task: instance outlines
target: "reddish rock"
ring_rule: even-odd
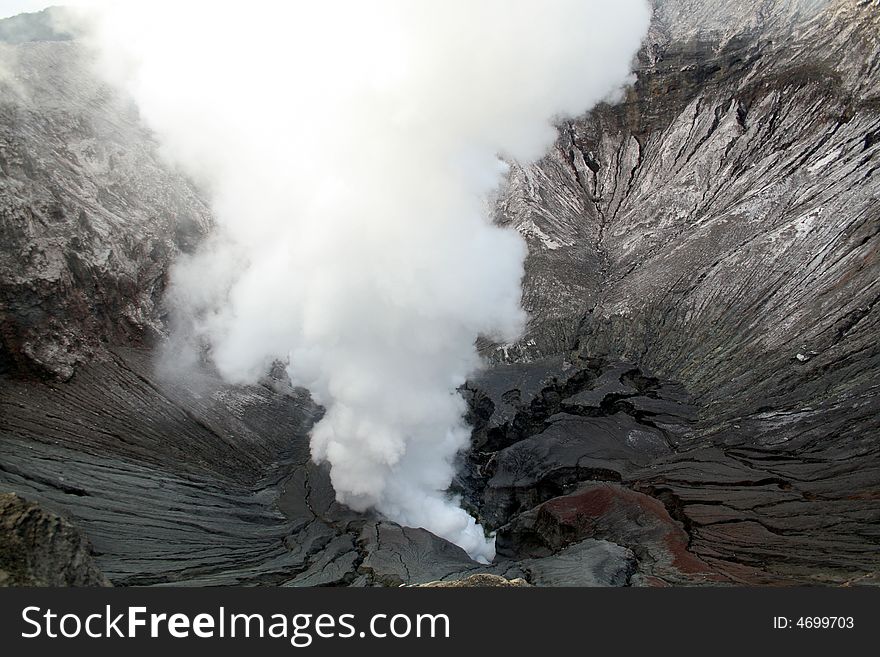
[[[572,494],[551,499],[499,531],[498,540],[499,554],[512,557],[545,556],[586,538],[603,539],[628,547],[635,553],[639,561],[639,571],[646,583],[693,581],[729,581],[717,569],[689,551],[689,537],[681,524],[672,518],[660,500],[613,483],[587,484]]]

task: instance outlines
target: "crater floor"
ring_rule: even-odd
[[[458,579],[483,572],[543,585],[879,584],[880,580],[880,149],[880,6],[865,0],[772,0],[757,11],[747,3],[656,0],[652,28],[638,59],[635,83],[620,101],[559,124],[559,139],[548,157],[530,165],[515,164],[497,204],[497,220],[520,231],[529,245],[523,300],[531,319],[526,337],[514,345],[479,344],[491,365],[463,388],[474,428],[472,449],[462,456],[452,493],[497,536],[498,558],[487,568],[425,530],[406,528],[337,505],[326,472],[310,461],[307,433],[322,410],[278,375],[250,388],[225,385],[208,367],[172,381],[157,374],[153,349],[169,332],[162,299],[169,265],[210,231],[211,213],[193,185],[168,169],[130,104],[90,77],[79,44],[42,26],[28,39],[11,44],[0,28],[0,58],[15,62],[17,78],[0,76],[0,491],[15,492],[43,509],[4,503],[0,515],[37,519],[68,544],[82,571],[64,574],[71,581],[103,581],[95,566],[114,584],[396,585]]]

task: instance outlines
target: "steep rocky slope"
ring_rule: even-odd
[[[108,586],[109,582],[94,564],[89,543],[69,521],[22,499],[14,494],[0,494],[0,586]]]
[[[96,562],[114,584],[190,584],[389,585],[458,579],[480,571],[541,585],[877,583],[880,565],[880,424],[878,330],[880,215],[880,3],[862,0],[766,0],[761,4],[658,0],[651,32],[639,57],[636,82],[621,101],[561,124],[558,145],[542,162],[514,168],[498,207],[499,221],[515,226],[530,243],[523,297],[532,318],[528,336],[517,345],[484,345],[494,364],[463,389],[475,428],[472,451],[462,457],[455,493],[498,535],[498,559],[486,569],[437,536],[350,511],[336,504],[326,473],[309,460],[306,433],[322,411],[278,374],[249,389],[225,385],[208,369],[171,381],[155,370],[149,346],[164,330],[161,297],[168,265],[211,225],[208,210],[190,183],[168,168],[132,109],[88,75],[80,45],[36,30],[38,41],[4,45],[0,125],[0,487],[66,513],[93,542]]]
[[[144,343],[161,332],[161,299],[167,270],[176,255],[193,247],[211,224],[207,207],[190,184],[164,164],[156,144],[141,125],[135,109],[97,81],[84,59],[84,49],[73,41],[40,41],[0,45],[0,230],[0,370],[70,378],[76,364],[100,355],[102,343]]]
[[[696,415],[685,432],[660,391],[634,405],[635,387],[617,384],[604,398],[592,396],[589,413],[657,425],[658,402],[663,423],[675,416],[675,431],[660,427],[674,450],[636,473],[632,457],[614,471],[630,488],[664,501],[669,513],[688,530],[691,552],[741,562],[780,576],[876,577],[880,470],[878,383],[878,325],[880,204],[880,8],[876,2],[764,3],[759,13],[747,4],[713,4],[714,18],[705,15],[706,3],[661,3],[647,44],[640,56],[638,81],[621,104],[599,108],[586,118],[564,124],[555,153],[536,165],[518,169],[501,208],[504,218],[531,238],[527,298],[533,318],[533,335],[520,352],[532,357],[571,349],[574,369],[597,358],[633,363],[634,371],[683,384]],[[565,436],[586,421],[551,416],[526,439],[546,446],[565,421]],[[517,443],[493,455],[494,462],[516,450],[519,461],[532,460],[535,450]],[[559,412],[583,416],[583,405],[562,402]]]

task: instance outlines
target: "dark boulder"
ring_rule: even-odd
[[[33,586],[46,587],[69,586],[110,586],[109,582],[96,565],[92,556],[92,546],[79,530],[65,517],[43,509],[40,505],[27,501],[15,494],[3,493],[0,497],[0,586]]]

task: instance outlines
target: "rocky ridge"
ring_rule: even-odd
[[[497,535],[499,557],[488,568],[472,562],[460,549],[430,534],[338,506],[326,473],[309,459],[306,435],[322,410],[277,374],[250,388],[226,386],[207,367],[187,380],[169,379],[156,369],[150,347],[166,331],[161,300],[169,264],[209,230],[210,214],[193,185],[169,169],[131,107],[88,76],[78,43],[50,38],[1,46],[7,72],[0,76],[0,370],[0,486],[67,515],[94,544],[94,562],[114,584],[396,585],[460,580],[481,573],[543,585],[877,584],[879,568],[880,470],[877,327],[880,133],[880,4],[863,0],[767,0],[759,4],[657,0],[650,34],[639,56],[636,81],[622,101],[561,124],[557,147],[536,165],[514,167],[498,206],[498,221],[517,227],[530,244],[523,298],[532,318],[528,336],[517,345],[484,345],[495,364],[464,387],[475,435],[452,492]]]
[[[175,257],[194,248],[212,224],[208,207],[193,185],[167,165],[150,133],[143,127],[133,106],[99,81],[91,71],[86,50],[74,40],[39,40],[14,44],[0,43],[0,233],[0,372],[70,379],[77,364],[106,356],[105,344],[151,345],[165,331],[162,300],[168,269]]]

